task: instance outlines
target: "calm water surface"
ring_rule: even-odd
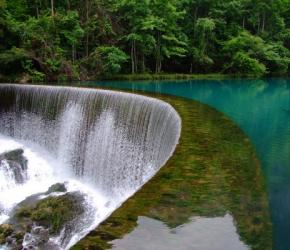
[[[256,148],[259,158],[262,164],[264,174],[267,182],[273,227],[273,236],[275,249],[280,250],[290,250],[290,143],[290,79],[268,79],[264,80],[235,80],[213,81],[212,80],[190,81],[135,82],[101,82],[91,83],[95,86],[130,90],[141,90],[158,93],[162,93],[174,95],[196,100],[210,105],[218,110],[223,112],[233,119],[247,134]]]

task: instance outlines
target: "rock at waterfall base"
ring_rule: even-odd
[[[15,183],[21,184],[25,182],[27,178],[28,160],[24,157],[24,153],[23,149],[17,149],[12,151],[11,151],[0,154],[0,171],[2,169],[1,168],[5,168],[5,171],[9,171],[13,176],[13,178],[15,181]]]
[[[7,224],[0,225],[0,245],[6,245],[10,250],[29,249],[37,249],[56,250],[60,248],[49,240],[51,237],[58,236],[64,232],[61,241],[66,241],[65,235],[71,231],[74,225],[75,220],[83,215],[85,211],[84,205],[84,196],[79,192],[66,192],[65,184],[57,183],[49,188],[47,192],[29,197],[18,205],[12,213],[11,218],[6,222]],[[59,193],[63,191],[63,194],[55,196],[53,195],[46,197],[47,194]],[[41,199],[44,194],[45,198]]]

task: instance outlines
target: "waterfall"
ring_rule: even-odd
[[[145,183],[162,167],[172,154],[178,142],[181,128],[181,119],[175,110],[168,103],[144,96],[113,91],[66,87],[34,86],[26,85],[0,84],[0,134],[20,141],[30,145],[37,145],[50,153],[60,166],[69,170],[70,174],[80,181],[91,185],[103,195],[117,201],[119,205],[135,192]]]
[[[99,189],[109,195],[119,195],[138,188],[160,168],[169,158],[176,146],[180,132],[180,118],[170,105],[158,100],[142,96],[110,91],[61,87],[28,86],[10,85],[0,85],[0,133],[18,139],[38,144],[53,153],[63,164],[68,165],[76,176],[92,183]]]

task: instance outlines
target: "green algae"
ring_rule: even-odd
[[[182,132],[179,144],[173,156],[159,172],[132,197],[128,200],[105,221],[99,225],[97,229],[93,231],[71,249],[110,249],[112,245],[111,240],[122,238],[137,226],[137,220],[139,216],[145,216],[162,221],[169,227],[173,228],[186,223],[194,216],[215,217],[230,213],[234,218],[238,233],[242,241],[253,249],[272,249],[272,231],[265,183],[255,151],[246,135],[230,120],[226,116],[212,108],[195,101],[160,95],[154,96],[171,104],[178,112],[182,119]]]

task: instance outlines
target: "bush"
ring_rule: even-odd
[[[231,63],[231,67],[235,69],[238,73],[254,75],[255,76],[261,76],[265,74],[266,73],[266,69],[265,65],[261,63],[256,59],[251,58],[247,53],[241,52],[239,52],[234,55],[234,56]]]
[[[266,44],[264,40],[261,38],[253,35],[248,32],[244,31],[237,36],[231,39],[224,43],[223,50],[227,59],[228,58],[230,62],[224,66],[225,71],[235,73],[252,74],[256,76],[260,76],[263,75],[271,70],[272,73],[276,73],[283,74],[287,73],[290,61],[290,57],[288,49],[283,46],[283,44],[278,43],[274,43]]]

